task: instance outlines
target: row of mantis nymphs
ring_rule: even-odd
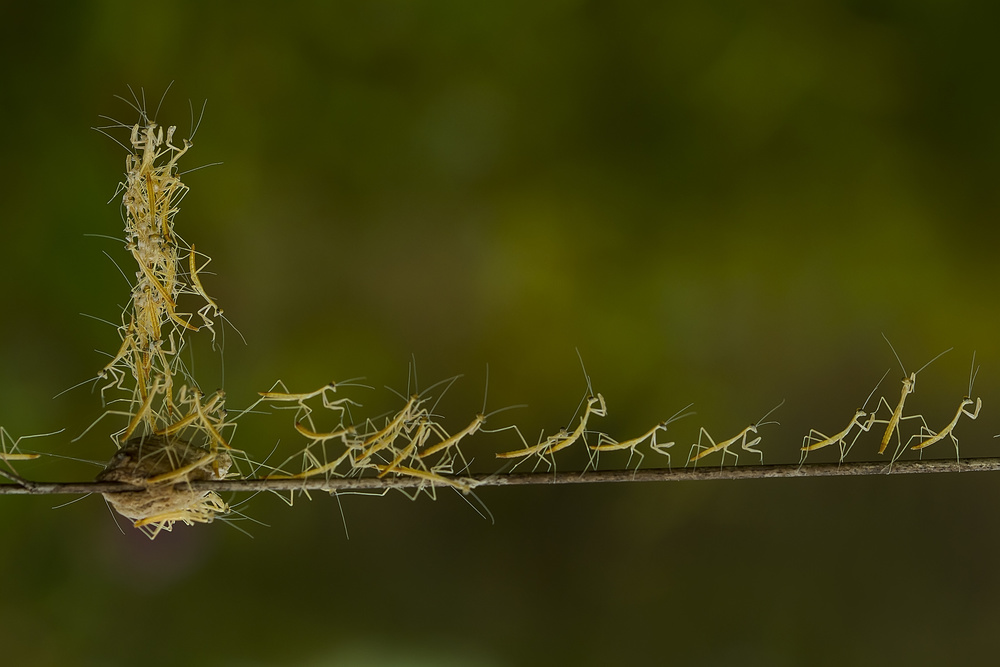
[[[457,474],[468,469],[471,461],[462,451],[461,443],[478,432],[514,431],[522,446],[495,454],[496,459],[511,462],[499,474],[511,472],[527,461],[534,461],[534,470],[544,464],[547,470],[555,470],[557,454],[577,444],[590,456],[585,470],[598,467],[601,453],[628,451],[627,470],[636,457],[635,469],[642,465],[645,455],[639,446],[646,444],[651,452],[665,456],[669,467],[674,441],[664,442],[661,435],[675,421],[694,414],[691,403],[643,433],[627,439],[617,439],[595,428],[593,418],[607,416],[607,404],[602,394],[594,392],[585,370],[588,391],[570,424],[547,436],[543,432],[535,444],[529,445],[515,424],[488,431],[483,427],[488,418],[500,412],[521,406],[510,406],[487,414],[485,408],[464,428],[449,434],[436,413],[430,390],[409,396],[402,408],[377,425],[369,420],[358,426],[349,419],[351,407],[360,407],[359,403],[347,397],[334,398],[338,387],[357,386],[354,381],[330,384],[313,392],[291,393],[282,385],[261,394],[261,401],[277,405],[284,403],[296,409],[295,429],[310,442],[300,453],[284,461],[272,477],[304,479],[318,475],[339,476],[362,474],[369,469],[382,478],[389,474],[415,477],[427,482],[429,487],[446,485],[466,492],[475,486],[475,480]],[[879,423],[885,426],[878,453],[883,455],[895,435],[896,443],[890,466],[908,449],[919,452],[949,437],[959,457],[958,440],[954,432],[963,415],[976,420],[983,401],[964,396],[953,419],[938,431],[932,430],[921,414],[904,414],[905,400],[914,391],[919,370],[906,376],[905,367],[901,394],[894,406],[883,396],[870,414],[865,409],[889,371],[883,376],[844,429],[830,436],[812,428],[803,438],[800,450],[800,467],[810,453],[837,444],[843,462],[860,435]],[[690,446],[685,465],[692,466],[714,454],[720,454],[720,467],[730,458],[737,465],[740,451],[757,454],[763,464],[758,428],[779,422],[767,420],[785,401],[780,402],[759,419],[729,438],[715,440],[705,427],[700,428],[697,441]],[[323,409],[335,412],[338,418],[333,428],[316,429],[311,401],[321,402]],[[919,419],[920,429],[903,441],[902,423]],[[283,471],[296,458],[301,458],[301,469],[295,472]],[[978,369],[973,355],[973,368],[970,374],[970,395]],[[449,388],[457,377],[435,384]],[[883,405],[888,415],[879,419]]]
[[[963,415],[975,420],[979,415],[982,405],[981,397],[973,401],[971,397],[974,384],[979,369],[976,365],[974,353],[970,372],[969,393],[962,399],[952,420],[938,431],[929,428],[925,419],[921,414],[903,415],[907,397],[915,391],[918,373],[949,351],[950,347],[932,359],[919,369],[907,375],[905,367],[893,348],[893,353],[903,369],[902,387],[898,401],[894,408],[885,397],[881,397],[874,411],[868,415],[865,409],[878,387],[889,371],[884,374],[866,400],[843,430],[831,437],[814,430],[804,437],[801,449],[800,465],[804,463],[809,452],[836,444],[840,447],[840,462],[842,462],[862,432],[868,432],[874,424],[886,424],[885,429],[881,437],[878,454],[884,454],[895,432],[896,446],[889,465],[895,462],[907,449],[919,452],[949,437],[954,444],[956,460],[960,460],[959,443],[954,431]],[[908,420],[920,420],[920,429],[904,442],[902,437],[901,423]],[[883,405],[890,412],[887,419],[877,419],[876,415]],[[847,445],[847,438],[855,428],[857,429],[851,442]],[[974,404],[974,412],[968,409]]]

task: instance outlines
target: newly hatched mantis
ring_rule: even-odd
[[[380,472],[379,478],[386,473],[391,471],[397,474],[413,477],[431,482],[432,486],[436,485],[441,486],[450,486],[464,493],[468,493],[473,488],[474,480],[471,479],[448,477],[440,475],[432,471],[419,469],[407,466],[403,466],[377,465],[376,467]]]
[[[629,458],[626,464],[626,470],[635,454],[639,457],[636,468],[637,469],[641,466],[644,456],[637,446],[649,439],[651,450],[667,456],[669,468],[671,464],[671,456],[667,449],[673,446],[676,442],[658,443],[656,437],[658,431],[666,431],[669,424],[684,417],[696,414],[692,412],[684,412],[694,405],[690,403],[666,420],[655,425],[642,435],[628,440],[618,441],[605,433],[601,433],[598,438],[598,443],[589,447],[596,452],[609,451],[629,450]]]
[[[524,404],[504,407],[486,414],[486,406],[488,393],[489,369],[487,365],[486,372],[486,387],[484,394],[483,410],[474,418],[470,424],[458,432],[419,452],[418,457],[422,459],[455,446],[463,439],[480,431],[489,417],[504,411],[517,408],[528,407]],[[498,430],[517,429],[516,425],[511,425]]]
[[[899,422],[903,419],[908,419],[923,416],[917,415],[904,418],[902,413],[906,397],[915,391],[915,380],[918,373],[942,356],[954,348],[949,348],[936,356],[919,369],[907,377],[905,368],[887,337],[883,333],[883,337],[889,345],[901,367],[904,373],[900,398],[887,423],[887,427],[881,441],[878,453],[883,454],[888,444],[891,435],[894,430],[898,431]],[[892,409],[884,397],[880,397],[880,401],[875,411],[884,403],[887,408]]]
[[[966,409],[973,404],[971,396],[974,381],[978,373],[978,369],[975,365],[975,351],[970,372],[969,394],[964,397],[952,421],[939,432],[935,433],[925,426],[921,428],[921,432],[911,437],[907,444],[915,438],[930,437],[909,448],[913,450],[921,450],[921,456],[923,449],[940,441],[946,436],[950,437],[956,448],[956,461],[960,461],[959,452],[959,442],[952,432],[963,414],[974,420],[978,417],[982,404],[981,398],[977,398],[975,402],[975,412],[970,412]]]
[[[418,394],[411,395],[406,404],[383,428],[365,437],[359,445],[361,452],[352,459],[352,466],[355,470],[372,466],[370,459],[373,455],[387,448],[392,452],[398,452],[394,445],[395,440],[403,434],[408,434],[417,429],[423,430],[428,428],[439,429],[440,427],[431,419],[431,415],[444,394],[462,375],[459,375],[439,381]],[[424,395],[440,385],[447,385],[430,410],[420,407],[432,397]],[[421,424],[427,424],[424,429],[420,429]],[[412,367],[415,377],[415,362]],[[413,446],[414,450],[423,443]],[[410,438],[410,445],[414,439]]]
[[[745,451],[757,453],[761,455],[761,461],[763,465],[763,453],[753,447],[762,440],[759,436],[748,442],[747,439],[750,433],[756,434],[759,427],[763,425],[780,423],[776,421],[764,421],[768,416],[784,404],[784,398],[780,403],[766,413],[761,419],[745,428],[741,432],[730,438],[716,443],[704,427],[700,428],[698,443],[693,444],[689,451],[688,464],[715,452],[723,451],[722,461],[720,468],[724,465],[725,457],[727,453],[735,457],[734,465],[738,464],[738,454],[729,450],[730,446],[736,442],[741,440],[741,448]],[[707,437],[712,444],[710,446],[701,444],[703,437]],[[692,456],[694,450],[699,450],[697,454]]]
[[[123,443],[127,441],[139,425],[145,420],[152,421],[152,418],[147,416],[150,411],[152,402],[155,396],[159,391],[163,381],[163,376],[157,375],[145,399],[125,430],[119,437],[119,442]]]
[[[418,416],[416,424],[406,446],[400,449],[395,458],[387,466],[379,465],[375,466],[380,471],[377,476],[381,478],[399,468],[408,457],[412,458],[419,448],[423,446],[432,434],[439,428],[428,413],[425,412]]]
[[[528,446],[525,441],[525,447],[521,449],[498,453],[494,457],[501,459],[513,459],[518,458],[525,459],[533,455],[541,455],[550,445],[549,439],[543,440],[540,439],[536,445]],[[569,434],[565,428],[559,431],[559,434]],[[520,463],[514,465],[515,469]]]
[[[25,436],[15,439],[11,437],[3,427],[0,427],[0,460],[7,461],[31,460],[39,458],[40,454],[28,453],[20,453],[16,451],[18,443],[25,437],[37,437],[35,436]],[[6,446],[8,441],[11,443],[10,447]]]
[[[364,467],[372,456],[382,449],[391,446],[395,439],[416,422],[419,417],[430,414],[420,407],[427,399],[414,394],[408,400],[405,406],[381,429],[366,438],[361,445],[362,451],[353,458],[352,467]]]
[[[524,459],[513,467],[515,467],[532,455],[539,455],[539,463],[549,457],[549,469],[554,468],[554,459],[553,454],[570,446],[582,438],[585,440],[586,428],[591,415],[606,416],[607,412],[604,398],[600,393],[594,394],[590,377],[587,373],[580,353],[577,348],[577,353],[585,376],[588,392],[584,400],[584,411],[576,428],[572,432],[568,428],[563,428],[553,435],[533,446],[526,446],[521,449],[495,454],[496,458],[504,459],[519,458]]]
[[[189,275],[193,289],[199,295],[205,300],[206,305],[199,309],[198,312],[203,321],[205,326],[211,331],[212,335],[213,346],[214,346],[216,333],[214,327],[214,322],[209,316],[209,312],[214,310],[214,316],[222,316],[223,311],[218,305],[207,293],[204,288],[197,273],[205,268],[212,259],[207,259],[199,270],[196,264],[196,259],[195,246],[192,244],[190,248],[189,259]]]
[[[599,392],[596,396],[592,395],[587,398],[583,415],[582,414],[578,425],[572,432],[568,432],[564,429],[547,439],[548,446],[542,455],[550,455],[562,450],[573,444],[584,435],[590,415],[606,416],[607,412],[603,396]],[[594,407],[599,404],[600,408]]]
[[[553,468],[555,464],[553,455],[557,452],[563,450],[582,438],[585,440],[586,427],[591,415],[604,417],[608,414],[603,396],[598,392],[595,397],[592,389],[590,377],[587,373],[578,348],[577,352],[586,380],[589,394],[585,400],[584,412],[577,426],[572,432],[562,429],[556,434],[546,440],[548,447],[541,453],[540,458],[548,456]]]
[[[201,406],[193,408],[183,417],[163,427],[154,430],[155,435],[168,435],[177,433],[190,426],[200,419],[204,421],[206,425],[211,426],[205,415],[212,414],[221,409],[225,401],[225,392],[219,389],[208,402]],[[187,398],[188,387],[183,386],[178,397],[180,403],[190,402]],[[198,402],[204,397],[199,390],[193,389],[191,402]]]
[[[7,432],[5,428],[0,427],[0,461],[6,463],[6,467],[16,476],[17,474],[14,468],[11,464],[12,461],[33,460],[39,458],[41,454],[33,453],[23,453],[18,451],[18,446],[21,441],[26,439],[51,435],[61,433],[63,429],[48,433],[21,436],[15,439]],[[0,470],[0,475],[7,477],[7,474]]]
[[[321,396],[323,408],[343,413],[349,410],[350,405],[361,407],[359,403],[349,398],[331,400],[328,394],[337,392],[338,387],[353,386],[366,386],[355,382],[364,378],[353,378],[342,382],[331,382],[314,391],[298,393],[289,393],[283,382],[279,379],[268,392],[259,392],[262,401],[279,402],[294,402],[298,407],[299,414],[303,417],[308,417],[313,410],[305,402],[311,399]],[[286,391],[274,391],[277,386]]]
[[[887,369],[867,398],[862,407],[858,409],[850,422],[844,430],[832,436],[827,437],[822,433],[813,429],[803,438],[799,466],[803,465],[809,452],[817,450],[838,442],[840,449],[840,460],[841,464],[861,432],[868,432],[875,420],[875,412],[869,416],[864,409],[879,386],[891,369]],[[850,446],[846,445],[845,439],[856,425],[859,430]],[[863,425],[861,421],[865,416],[870,417]]]

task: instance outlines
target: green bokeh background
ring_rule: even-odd
[[[190,174],[177,231],[215,259],[203,281],[248,342],[227,331],[224,369],[210,349],[198,350],[194,370],[205,387],[225,386],[234,407],[280,379],[302,389],[358,375],[403,391],[412,354],[423,384],[465,372],[441,405],[451,428],[463,426],[481,407],[487,362],[490,407],[528,403],[515,417],[529,439],[567,424],[586,389],[575,348],[610,409],[599,428],[629,438],[693,401],[698,414],[671,427],[677,463],[702,427],[725,438],[785,399],[762,443],[767,463],[794,461],[804,432],[841,429],[886,369],[893,368],[880,393],[895,401],[900,371],[880,333],[889,336],[910,372],[951,345],[956,349],[923,372],[908,407],[943,425],[966,392],[973,349],[981,363],[982,416],[959,427],[963,456],[996,455],[1000,396],[995,257],[1000,196],[1000,89],[995,85],[997,4],[984,2],[563,3],[85,3],[63,8],[0,7],[2,100],[0,312],[0,423],[16,435],[66,428],[65,434],[30,443],[56,454],[102,461],[114,451],[104,432],[70,443],[102,410],[87,386],[51,397],[94,374],[117,346],[114,329],[77,313],[116,320],[129,290],[110,258],[128,267],[122,244],[85,234],[121,234],[114,194],[125,152],[91,128],[103,113],[133,123],[134,113],[112,96],[143,88],[151,108],[174,80],[157,119],[190,132],[188,100],[209,105],[185,167],[224,162]],[[6,664],[418,665],[601,664],[671,659],[683,664],[952,664],[986,660],[999,619],[997,481],[990,474],[917,478],[823,479],[481,490],[497,522],[484,521],[454,494],[413,503],[400,496],[301,499],[291,510],[274,497],[257,496],[239,509],[271,527],[243,523],[253,540],[223,524],[180,529],[151,543],[131,528],[121,533],[101,500],[9,497],[0,502],[0,659]],[[289,420],[260,418],[240,425],[235,444],[259,457],[293,436]],[[37,479],[87,479],[97,467],[47,457],[18,469]],[[481,462],[512,442],[499,433],[469,450]],[[872,438],[859,441],[857,457],[874,458]],[[392,396],[382,389],[370,399],[373,411]],[[946,442],[930,456],[952,455]]]

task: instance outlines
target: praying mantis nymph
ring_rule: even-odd
[[[845,429],[834,435],[828,437],[813,428],[803,439],[799,465],[801,467],[810,451],[814,451],[836,443],[840,445],[840,461],[841,463],[861,432],[868,432],[875,421],[875,413],[868,415],[865,411],[868,402],[891,369],[887,369],[867,398],[861,408],[857,409],[854,416]],[[859,430],[850,446],[847,446],[845,440],[856,425]],[[860,422],[866,416],[870,418],[864,423]]]
[[[380,471],[377,476],[381,478],[400,467],[407,457],[412,457],[415,452],[426,443],[427,440],[437,427],[436,423],[432,420],[429,414],[422,414],[417,419],[417,424],[407,444],[401,448],[395,458],[386,466],[376,466]]]
[[[584,436],[590,415],[607,416],[605,400],[599,392],[596,396],[589,396],[586,401],[584,412],[576,428],[571,432],[561,431],[547,440],[548,446],[542,455],[550,455],[568,447]],[[599,404],[600,408],[594,407]]]
[[[487,365],[486,374],[486,389],[484,393],[483,409],[466,427],[454,434],[445,438],[441,441],[424,449],[418,453],[418,457],[422,459],[455,446],[463,439],[480,431],[490,416],[512,409],[526,407],[524,404],[504,407],[486,414],[486,406],[488,394],[489,370]],[[517,429],[516,424],[489,432],[502,430]]]
[[[353,378],[343,382],[331,382],[313,391],[297,393],[289,393],[283,382],[277,381],[272,389],[266,392],[258,392],[262,400],[277,402],[296,402],[305,409],[305,401],[318,397],[322,397],[323,408],[338,411],[345,411],[344,404],[359,406],[361,405],[349,398],[331,400],[327,394],[337,392],[338,387],[349,386],[364,386],[354,382],[364,378]],[[274,387],[279,386],[287,391],[273,391]]]
[[[29,438],[42,437],[61,433],[63,429],[48,433],[21,436],[15,439],[7,432],[5,428],[0,427],[0,461],[7,462],[7,466],[13,473],[14,469],[9,463],[13,461],[22,461],[38,459],[41,455],[37,453],[24,453],[18,451],[18,446],[21,441]]]
[[[225,401],[225,391],[219,390],[213,396],[200,410],[197,407],[189,411],[187,415],[161,428],[154,430],[155,435],[168,435],[176,433],[193,424],[200,419],[204,419],[203,414],[210,414],[218,410],[222,409],[222,405]],[[199,401],[199,395],[193,394],[192,400]]]
[[[905,369],[899,357],[887,337],[883,335],[892,350],[904,373],[900,398],[896,408],[892,408],[882,396],[876,410],[884,403],[891,411],[891,416],[887,422],[887,428],[880,442],[879,455],[883,454],[891,437],[893,431],[898,429],[899,423],[902,418],[902,413],[907,396],[915,391],[915,382],[917,374],[936,360],[954,348],[949,348],[936,356],[919,369],[907,377]],[[918,417],[918,415],[908,418]]]
[[[643,434],[635,438],[619,441],[606,434],[602,433],[598,436],[598,441],[596,445],[590,445],[590,449],[596,452],[619,451],[629,449],[629,459],[626,463],[626,470],[634,454],[639,457],[636,468],[640,467],[645,456],[637,449],[638,445],[648,440],[652,450],[668,457],[668,468],[671,463],[671,456],[667,449],[673,446],[676,442],[658,443],[656,437],[658,431],[666,432],[669,424],[684,417],[696,414],[692,412],[684,412],[694,405],[690,403],[665,421],[660,422]]]
[[[555,453],[572,445],[584,435],[590,415],[606,416],[607,410],[602,394],[598,394],[587,398],[583,414],[578,425],[573,431],[563,428],[556,433],[535,445],[516,450],[498,453],[494,456],[500,459],[526,458],[535,455],[539,455],[539,462]],[[601,408],[595,408],[598,403]],[[554,463],[550,462],[550,469]]]
[[[449,486],[458,490],[464,493],[468,493],[474,487],[474,480],[463,478],[454,478],[443,476],[434,472],[406,466],[398,466],[391,469],[391,471],[400,475],[409,476],[431,482],[432,485]],[[381,472],[389,472],[391,467],[387,465],[377,465],[376,468]]]
[[[539,439],[538,444],[520,449],[496,454],[496,458],[506,459],[513,458],[520,458],[525,459],[533,455],[539,455],[539,463],[548,457],[550,470],[555,466],[553,454],[570,446],[580,439],[585,439],[586,429],[589,419],[592,415],[601,416],[607,416],[606,402],[600,393],[594,394],[590,377],[586,370],[580,351],[576,349],[587,387],[587,392],[583,401],[584,411],[576,428],[570,431],[568,427],[564,427],[544,440]],[[591,457],[588,467],[593,462]]]
[[[365,464],[373,454],[389,446],[401,435],[408,425],[418,419],[425,411],[419,406],[427,400],[414,393],[404,406],[384,427],[365,439],[361,446],[362,452],[353,458],[353,465],[357,466]]]
[[[536,445],[526,446],[521,449],[504,452],[496,453],[495,457],[499,459],[504,459],[525,458],[536,454],[540,454],[546,450],[550,445],[549,440],[540,440]],[[558,433],[564,434],[568,434],[565,428]]]
[[[729,450],[729,446],[741,440],[741,448],[745,451],[757,453],[761,455],[761,461],[763,465],[763,452],[753,447],[762,440],[761,435],[748,442],[747,439],[750,433],[756,434],[759,427],[763,425],[780,423],[776,421],[764,421],[768,416],[784,404],[784,399],[779,404],[770,410],[759,420],[755,423],[750,425],[731,438],[716,443],[703,426],[700,430],[698,442],[693,445],[689,451],[688,463],[695,462],[708,455],[718,451],[723,451],[721,467],[724,463],[726,453],[731,454],[736,460],[733,465],[738,464],[738,454]],[[701,445],[702,437],[707,437],[712,445]],[[699,450],[697,455],[691,456],[695,450]]]
[[[129,440],[132,434],[136,429],[144,420],[151,421],[149,415],[151,411],[151,407],[154,397],[158,393],[163,382],[163,376],[157,375],[154,379],[153,383],[145,399],[142,403],[123,433],[119,437],[119,441],[123,443]]]
[[[954,444],[956,452],[956,461],[960,461],[959,452],[959,443],[953,432],[963,414],[974,420],[978,417],[982,406],[981,398],[976,399],[974,413],[966,409],[974,403],[971,397],[974,381],[978,373],[978,369],[975,365],[975,352],[972,364],[973,368],[970,372],[969,394],[963,398],[953,419],[940,431],[935,433],[925,426],[921,428],[921,433],[911,437],[907,444],[915,438],[919,439],[928,436],[909,449],[920,451],[942,440],[946,437],[950,437]]]

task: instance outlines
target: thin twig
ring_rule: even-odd
[[[927,473],[1000,471],[1000,458],[977,458],[959,462],[954,460],[928,460],[898,461],[891,466],[884,462],[866,462],[838,464],[823,464],[685,468],[574,472],[507,474],[481,474],[452,478],[468,483],[473,487],[603,483],[610,482],[651,482],[845,476],[895,475]],[[192,481],[177,485],[186,489],[221,492],[297,491],[326,491],[330,492],[414,488],[429,485],[427,480],[400,476],[392,478],[270,479],[266,478]],[[143,488],[120,483],[97,482],[45,483],[22,479],[13,484],[0,484],[0,495],[33,495],[111,493],[139,491]]]

